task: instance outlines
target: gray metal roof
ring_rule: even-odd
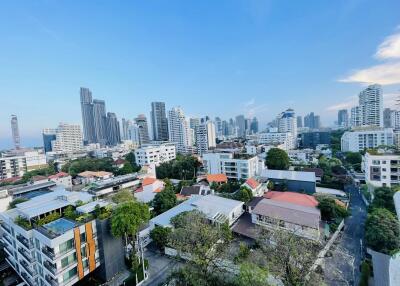
[[[283,170],[274,170],[266,169],[262,171],[262,177],[264,177],[273,179],[290,180],[297,181],[314,182],[315,184],[316,180],[315,173],[313,172],[293,171]]]
[[[320,220],[320,212],[317,208],[309,207],[302,206],[280,201],[276,201],[268,199],[262,199],[254,208],[252,213],[261,215],[291,223],[310,227],[318,229]]]

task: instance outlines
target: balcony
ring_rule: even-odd
[[[18,234],[17,237],[16,237],[19,242],[24,245],[27,249],[31,249],[32,248],[32,244],[30,244],[29,240],[20,234]]]
[[[27,251],[20,247],[19,246],[18,251],[24,258],[26,260],[30,263],[33,263],[34,261],[34,260]]]
[[[54,258],[56,257],[53,249],[46,246],[44,247],[42,247],[42,251],[46,256],[52,260],[56,259]]]
[[[43,264],[46,269],[50,271],[53,275],[56,275],[57,272],[57,268],[54,266],[55,265],[46,260]]]
[[[28,285],[34,286],[34,284],[27,274],[26,272],[22,272],[21,275],[22,277]]]
[[[12,246],[13,245],[11,240],[6,233],[4,234],[3,235],[4,240],[8,242],[10,246],[11,245]]]
[[[7,224],[2,223],[1,226],[4,230],[10,234],[11,234],[10,228],[6,225]]]
[[[36,271],[35,271],[31,269],[30,269],[29,265],[26,261],[22,260],[20,260],[20,264],[24,266],[25,271],[33,278],[37,275]]]
[[[53,279],[51,276],[47,275],[46,276],[45,278],[48,283],[53,286],[57,286],[59,285],[57,281],[58,280]]]

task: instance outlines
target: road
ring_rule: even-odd
[[[345,227],[340,238],[338,239],[338,243],[332,249],[332,257],[326,258],[325,265],[325,278],[328,285],[359,285],[360,274],[359,267],[363,258],[363,250],[362,248],[364,236],[364,227],[367,214],[366,207],[359,192],[359,188],[353,185],[350,185],[346,187],[346,191],[350,193],[350,205],[349,209],[351,213],[349,217],[345,219]]]

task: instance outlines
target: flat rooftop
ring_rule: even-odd
[[[294,171],[280,170],[273,170],[267,169],[262,171],[262,175],[260,176],[273,179],[275,179],[290,180],[295,181],[316,182],[315,172]]]
[[[44,225],[43,224],[43,228],[47,230],[50,234],[58,236],[74,228],[77,224],[74,222],[70,220],[63,218],[61,218]]]

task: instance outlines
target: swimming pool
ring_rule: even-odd
[[[72,229],[77,225],[72,221],[68,220],[64,218],[61,218],[42,226],[46,229],[52,233],[59,235],[60,235],[71,229]]]

